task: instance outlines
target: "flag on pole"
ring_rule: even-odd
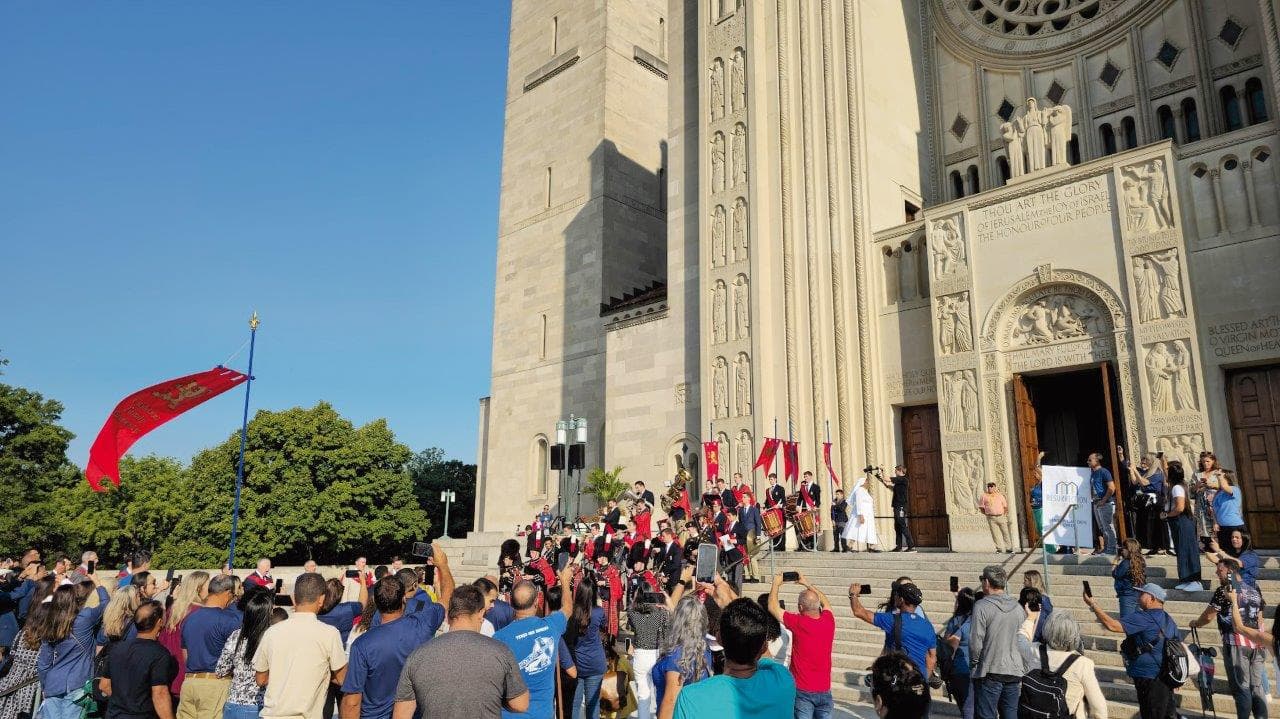
[[[798,470],[798,441],[789,441],[783,441],[784,480],[793,480],[798,479],[799,475]]]
[[[706,465],[706,477],[709,482],[713,482],[718,478],[719,466],[719,443],[715,441],[703,443],[705,463]]]
[[[772,470],[773,462],[779,446],[780,440],[776,438],[766,438],[765,443],[762,448],[760,453],[752,468],[754,470],[763,467],[767,476]]]
[[[101,480],[108,477],[114,485],[119,486],[119,460],[137,440],[166,422],[246,381],[247,375],[222,367],[216,367],[210,370],[166,381],[138,391],[128,396],[117,405],[108,418],[91,447],[85,474],[86,481],[94,491],[103,491]]]
[[[823,452],[825,465],[828,471],[833,486],[838,489],[842,487],[840,480],[834,471],[832,461],[832,442],[824,442]]]

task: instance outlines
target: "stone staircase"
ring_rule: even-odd
[[[1020,589],[1024,570],[1044,570],[1040,552],[1024,554],[955,553],[922,551],[914,554],[849,554],[784,552],[772,556],[773,571],[800,571],[829,598],[835,609],[837,629],[833,651],[833,691],[838,707],[862,717],[872,700],[862,678],[884,644],[883,632],[852,617],[846,595],[851,582],[871,584],[871,600],[878,603],[887,597],[892,580],[907,575],[924,591],[924,610],[938,629],[951,615],[953,598],[949,590],[949,576],[957,575],[961,586],[977,587],[982,567],[996,563],[1011,572],[1011,585]],[[1109,558],[1049,555],[1048,585],[1056,611],[1069,611],[1082,626],[1086,654],[1095,661],[1102,690],[1109,702],[1109,716],[1124,719],[1138,716],[1135,688],[1125,675],[1118,648],[1123,636],[1104,631],[1082,600],[1083,582],[1089,580],[1100,605],[1115,616],[1119,607],[1112,593]],[[1212,592],[1183,592],[1170,589],[1177,583],[1174,557],[1153,557],[1148,559],[1148,578],[1170,590],[1166,608],[1183,629],[1204,610]],[[487,552],[479,552],[475,543],[458,544],[458,555],[465,545],[468,557],[450,562],[459,582],[494,572]],[[1267,602],[1267,626],[1280,599],[1280,555],[1264,556],[1259,581]],[[1213,707],[1220,717],[1234,716],[1234,704],[1227,689],[1221,655],[1218,659]],[[1211,711],[1202,705],[1198,690],[1190,684],[1179,691],[1181,712],[1190,717]],[[932,716],[959,716],[958,708],[937,689]],[[1221,640],[1214,624],[1199,630],[1200,641],[1221,651]],[[767,580],[756,584],[744,584],[743,595],[753,598],[769,589]],[[794,609],[798,592],[796,584],[783,586],[782,598]],[[770,573],[771,558],[765,555],[759,560],[762,574]],[[1204,577],[1212,579],[1212,565],[1204,562]],[[1271,711],[1280,716],[1280,699],[1276,699]]]

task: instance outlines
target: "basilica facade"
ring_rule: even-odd
[[[833,471],[847,481],[867,465],[905,464],[912,481],[911,511],[920,544],[964,550],[990,547],[976,497],[992,481],[1008,495],[1023,547],[1039,536],[1027,516],[1036,460],[1079,467],[1088,453],[1160,451],[1191,466],[1205,449],[1238,474],[1249,527],[1259,546],[1280,546],[1280,293],[1280,193],[1275,116],[1280,60],[1276,8],[1271,0],[834,0],[819,2],[784,0],[513,0],[490,396],[481,401],[477,530],[508,533],[547,503],[570,515],[594,511],[595,499],[581,496],[582,472],[553,470],[557,421],[585,419],[583,465],[622,469],[623,480],[644,480],[656,494],[681,467],[703,477],[703,442],[717,442],[722,476],[737,471],[762,486],[754,461],[766,437],[799,440],[801,465],[824,477],[822,444],[831,441]]]

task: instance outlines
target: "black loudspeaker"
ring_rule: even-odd
[[[580,470],[585,468],[585,444],[573,444],[569,446],[569,453],[568,462],[570,470]]]
[[[559,444],[551,445],[550,462],[550,469],[555,470],[565,470],[565,445]]]

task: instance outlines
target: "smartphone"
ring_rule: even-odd
[[[87,562],[86,569],[88,575],[93,575],[96,571],[97,560],[91,560]]]
[[[274,606],[287,607],[293,606],[293,601],[291,596],[287,594],[276,594],[273,598],[273,602]]]
[[[959,583],[958,576],[950,576],[950,590],[953,594],[959,592]]]
[[[718,548],[716,544],[708,543],[700,543],[697,550],[697,561],[695,573],[695,580],[700,583],[713,583],[718,561]]]
[[[176,570],[172,568],[167,570],[166,577],[166,582],[172,584],[174,579]]]
[[[432,547],[431,543],[427,542],[414,542],[410,553],[415,556],[424,557],[429,557],[433,556]]]
[[[859,589],[859,595],[870,595],[872,590],[870,584],[862,584]]]
[[[348,578],[355,579],[360,577],[360,571],[356,569],[350,569],[345,571],[345,577]]]
[[[798,582],[800,577],[799,572],[792,571],[784,572],[782,577],[784,582]]]
[[[1091,586],[1089,581],[1085,580],[1083,583],[1084,595],[1088,597],[1093,597]]]
[[[434,585],[435,572],[436,568],[432,565],[424,565],[423,569],[424,571],[424,583],[429,586]]]
[[[276,594],[280,594],[282,590],[283,583],[283,579],[276,579],[274,587],[274,591]]]

